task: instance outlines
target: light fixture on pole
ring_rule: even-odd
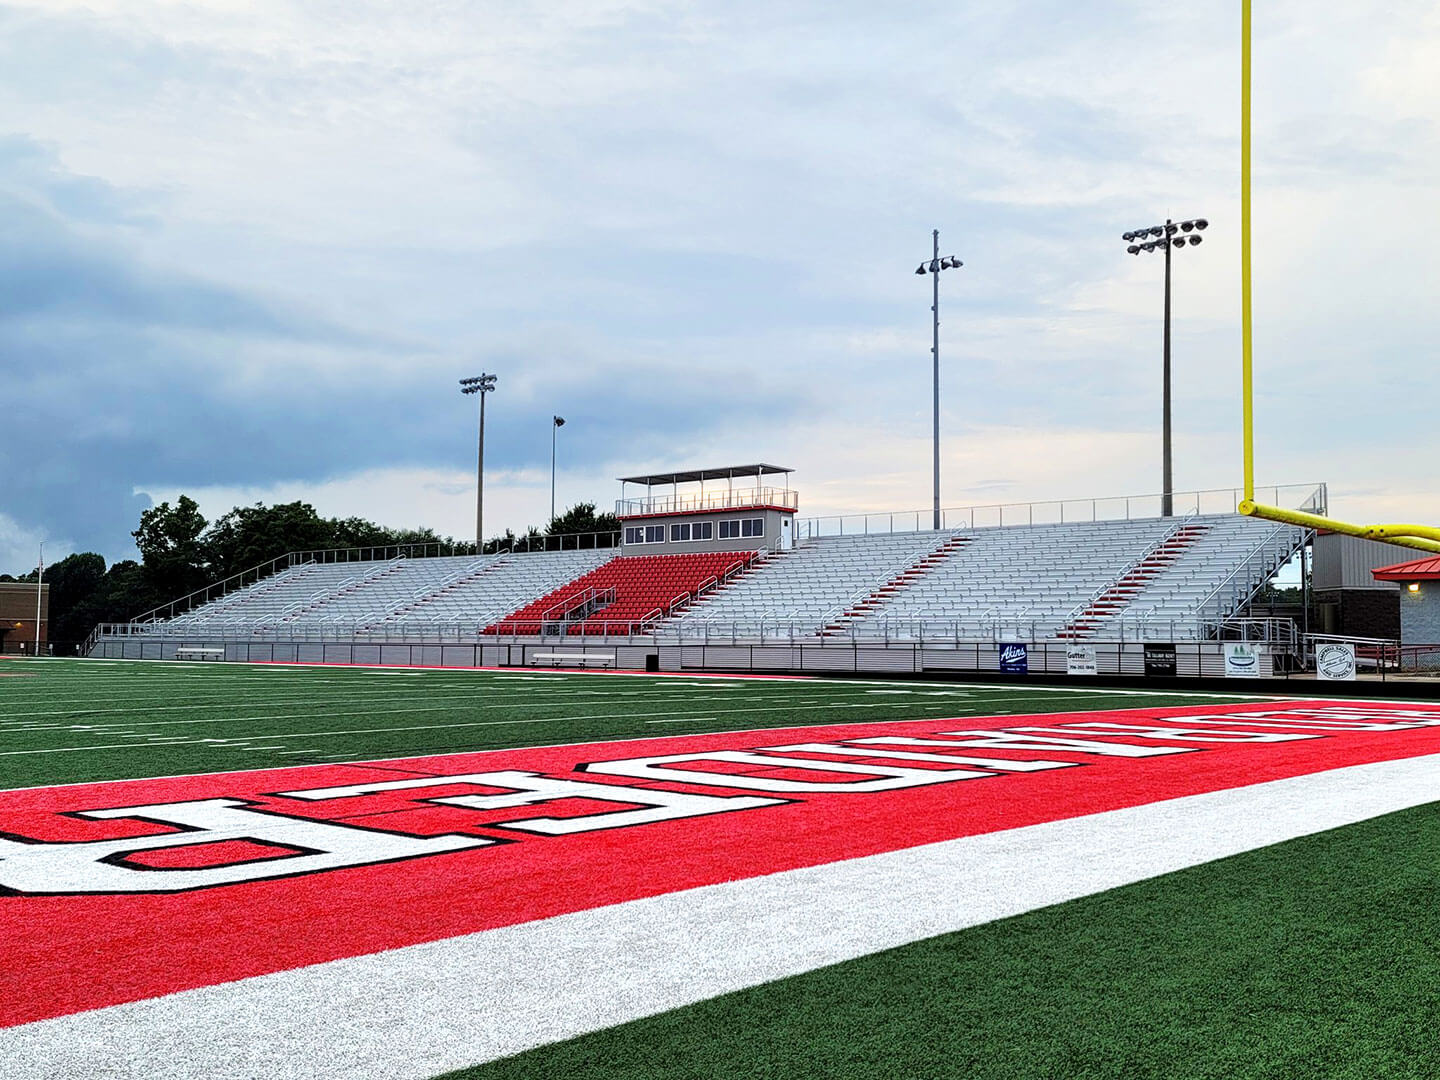
[[[459,380],[464,395],[480,394],[477,476],[476,545],[476,554],[483,554],[483,470],[485,407],[485,395],[495,389],[497,379],[495,375],[483,373],[479,376],[466,378]]]
[[[555,520],[556,454],[556,433],[566,422],[563,417],[556,415],[552,417],[552,476],[550,508],[550,519],[552,528]]]
[[[933,250],[932,259],[919,265],[915,271],[917,275],[931,274],[933,287],[932,311],[933,409],[933,528],[938,531],[941,527],[940,494],[940,414],[939,391],[939,328],[938,305],[939,273],[944,270],[959,268],[964,264],[956,256],[939,257],[939,230],[932,230]]]
[[[1203,217],[1179,222],[1167,220],[1163,226],[1157,225],[1123,233],[1122,237],[1128,245],[1126,250],[1133,255],[1163,250],[1165,257],[1163,340],[1162,413],[1162,516],[1169,517],[1173,512],[1171,393],[1171,252],[1189,246],[1198,246],[1203,238],[1199,235],[1210,224]]]

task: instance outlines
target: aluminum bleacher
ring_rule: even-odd
[[[612,559],[614,549],[510,554],[478,557],[473,556],[300,564],[172,619],[154,623],[153,632],[165,636],[220,636],[278,637],[307,635],[380,634],[399,627],[413,633],[442,627],[475,636],[486,624]]]
[[[1297,550],[1305,532],[1231,514],[885,533],[805,539],[789,552],[626,556],[616,549],[299,564],[170,620],[143,624],[146,635],[198,638],[208,635],[233,640],[440,638],[464,641],[533,635],[652,635],[657,641],[732,640],[977,641],[1196,640],[1241,611],[1255,591]]]
[[[1298,549],[1304,530],[1226,515],[870,535],[813,540],[657,628],[658,635],[679,638],[793,638],[799,636],[900,640],[923,638],[1055,640],[1116,637],[1191,640],[1204,636],[1206,625],[1227,619]]]
[[[754,635],[777,636],[817,633],[833,613],[864,597],[895,574],[922,558],[947,538],[928,531],[808,540],[753,571],[742,580],[691,606],[680,619],[667,624],[666,630],[732,625]]]

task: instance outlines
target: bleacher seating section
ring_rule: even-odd
[[[569,634],[641,632],[708,587],[719,586],[726,572],[738,573],[754,559],[754,551],[623,557],[615,559],[535,601],[486,629],[486,633],[538,634],[568,618],[564,628]]]
[[[299,565],[173,619],[152,624],[156,635],[278,638],[351,634],[372,639],[443,632],[464,641],[495,633],[531,633],[563,622],[566,632],[592,634],[623,627],[669,640],[701,637],[907,639],[942,636],[981,640],[1016,635],[1023,640],[1191,639],[1205,635],[1205,625],[1228,618],[1295,552],[1303,531],[1232,515],[847,536],[804,540],[792,551],[766,555],[736,575],[726,573],[753,552],[623,557],[615,549]]]
[[[253,636],[283,636],[287,633],[347,628],[373,635],[398,626],[412,631],[442,626],[467,629],[472,636],[489,623],[615,557],[614,549],[530,553],[363,562],[309,563],[296,566],[156,626],[164,634],[248,632]]]

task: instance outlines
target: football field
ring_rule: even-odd
[[[9,992],[0,1003],[0,1077],[1080,1077],[1432,1076],[1440,1051],[1433,1001],[1440,974],[1440,707],[1417,702],[1266,696],[1017,684],[504,670],[476,671],[51,660],[0,662],[0,932]]]

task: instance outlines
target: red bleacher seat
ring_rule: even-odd
[[[657,609],[666,613],[671,605],[737,564],[750,561],[755,552],[718,552],[677,555],[620,556],[515,611],[485,629],[484,633],[540,634],[544,615],[549,611],[553,621],[571,600],[578,604],[590,589],[615,591],[615,599],[584,620],[571,623],[570,634],[599,634],[608,632],[620,634],[638,632]]]

